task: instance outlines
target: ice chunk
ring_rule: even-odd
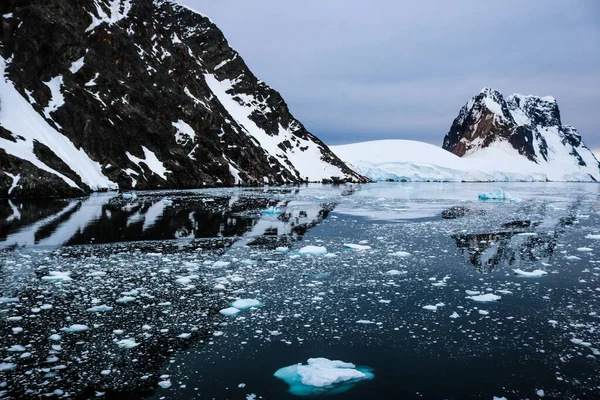
[[[587,239],[600,240],[600,234],[589,234],[584,237]]]
[[[90,328],[86,325],[80,324],[74,324],[69,327],[61,328],[61,331],[63,331],[67,333],[73,333],[85,331],[89,329]]]
[[[402,275],[408,273],[405,271],[401,271],[393,269],[388,271],[384,274],[392,276]]]
[[[548,274],[547,272],[542,270],[538,269],[535,270],[530,272],[521,270],[522,269],[515,269],[513,270],[516,276],[517,275],[523,277],[540,277]]]
[[[450,318],[455,319],[460,317],[460,315],[455,311],[456,312],[452,312],[454,313],[450,315]]]
[[[233,307],[228,307],[230,308],[226,308],[219,311],[220,313],[221,314],[225,316],[233,316],[239,313],[241,310],[237,308]]]
[[[171,385],[171,381],[169,380],[166,380],[158,382],[158,384],[161,388],[166,389],[170,387]]]
[[[502,189],[500,189],[494,192],[485,192],[479,193],[478,198],[479,200],[486,201],[492,200],[493,201],[517,201],[519,200],[513,197]]]
[[[14,345],[6,349],[10,352],[23,352],[27,349],[24,346],[20,345]]]
[[[262,304],[259,300],[253,299],[238,299],[231,304],[231,307],[241,310],[250,309],[248,308],[258,307],[262,306]]]
[[[308,246],[302,247],[299,251],[300,254],[317,255],[319,255],[327,253],[327,251],[326,247],[310,245]]]
[[[226,267],[230,265],[230,262],[224,261],[217,261],[212,264],[213,269],[214,268],[222,268]]]
[[[353,250],[360,251],[368,250],[372,249],[371,246],[358,244],[344,243],[344,246]]]
[[[48,275],[41,278],[43,280],[51,281],[56,282],[70,281],[71,279],[69,276],[70,272],[52,271],[50,271]]]
[[[95,306],[87,309],[88,312],[106,312],[114,310],[112,309],[114,308],[106,305],[101,305],[99,306]]]
[[[480,294],[480,291],[470,290],[465,290],[466,294],[468,294],[470,296],[474,296]]]
[[[363,380],[373,379],[374,375],[369,367],[358,367],[351,363],[344,362],[337,360],[331,360],[324,358],[312,358],[307,361],[307,364],[297,364],[288,366],[280,369],[275,372],[274,376],[282,380],[288,384],[290,393],[297,395],[309,396],[328,393],[334,394],[348,390],[356,383]]]
[[[545,394],[544,390],[540,389],[538,389],[537,391],[536,389],[536,394],[540,397],[544,397],[545,395]]]
[[[4,362],[0,363],[0,372],[11,370],[16,368],[16,365],[12,363],[9,363]]]
[[[116,342],[119,347],[122,348],[129,349],[135,347],[139,345],[139,343],[136,343],[134,339],[127,338],[129,339],[123,339],[119,341]]]
[[[584,252],[589,252],[593,251],[593,249],[588,247],[581,247],[577,248],[577,251]]]
[[[409,252],[403,251],[396,251],[398,252],[389,253],[390,256],[401,257],[409,257],[411,254]]]
[[[490,293],[486,294],[473,296],[469,296],[466,298],[479,302],[493,302],[501,299],[501,296],[500,296],[493,294]]]
[[[421,307],[424,309],[433,311],[437,311],[437,306],[433,305],[428,305]]]
[[[125,296],[116,300],[117,303],[122,303],[120,304],[127,303],[137,300],[136,299],[136,297],[129,296]]]
[[[19,300],[18,298],[0,297],[0,304],[5,303],[11,303],[18,302]]]

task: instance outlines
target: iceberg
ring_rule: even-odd
[[[330,360],[326,358],[309,358],[306,364],[296,364],[281,368],[274,373],[274,376],[286,382],[289,386],[289,392],[295,395],[304,396],[312,396],[316,395],[341,393],[350,389],[358,382],[373,379],[374,375],[371,368],[358,366],[354,364],[337,360]]]
[[[262,304],[259,300],[253,299],[238,299],[231,304],[231,307],[239,310],[243,310],[255,307],[259,307],[263,305]]]
[[[469,296],[466,298],[479,302],[493,302],[501,299],[501,296],[489,293],[487,294],[477,295],[473,296]]]
[[[545,271],[537,269],[533,271],[529,272],[530,271],[524,271],[520,269],[515,269],[513,270],[516,276],[517,275],[523,277],[539,277],[549,274]]]
[[[315,255],[321,255],[327,253],[327,251],[326,247],[309,245],[309,246],[302,247],[299,251],[300,254]]]
[[[519,200],[513,197],[502,189],[500,189],[494,192],[483,192],[478,195],[479,200],[486,201],[517,201]]]

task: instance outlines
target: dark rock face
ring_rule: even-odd
[[[291,115],[285,102],[277,92],[255,77],[238,54],[228,44],[222,33],[209,19],[174,2],[163,0],[7,0],[0,4],[1,23],[0,28],[0,63],[7,80],[2,83],[0,101],[4,106],[27,116],[34,112],[37,126],[25,127],[0,118],[0,196],[27,196],[33,194],[48,196],[79,195],[90,191],[115,188],[128,189],[184,188],[269,182],[275,184],[309,181],[366,181],[347,166]]]
[[[443,148],[461,157],[498,143],[506,142],[521,155],[534,162],[538,163],[570,160],[582,167],[588,167],[590,175],[597,174],[600,169],[600,165],[592,153],[585,145],[576,129],[568,125],[562,125],[559,108],[555,99],[551,97],[526,96],[515,94],[510,96],[505,100],[501,93],[493,89],[485,88],[461,109],[444,139]]]

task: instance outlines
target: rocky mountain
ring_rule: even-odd
[[[597,181],[600,177],[600,164],[591,151],[584,144],[580,135],[574,127],[562,124],[558,105],[555,99],[549,96],[543,97],[514,94],[505,99],[499,91],[489,88],[485,88],[475,96],[461,109],[450,130],[444,138],[443,148],[461,157],[468,157],[488,148],[502,149],[507,152],[513,151],[533,162],[549,170],[564,171],[563,180],[588,180]]]
[[[308,181],[365,181],[362,177],[348,167],[293,116],[279,93],[254,76],[238,53],[231,48],[220,30],[205,16],[170,0],[5,0],[0,3],[0,113],[0,196],[75,196],[97,190],[116,189],[160,189],[263,183],[281,184]]]

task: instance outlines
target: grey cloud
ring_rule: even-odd
[[[233,1],[183,0],[187,4],[208,16],[223,30],[231,45],[239,51],[255,74],[282,93],[294,114],[307,128],[327,142],[333,144],[381,138],[417,139],[439,144],[463,104],[484,86],[492,86],[507,95],[514,93],[552,95],[558,99],[564,122],[576,126],[590,147],[600,148],[600,28],[600,3],[592,0],[569,2],[551,0],[487,2],[483,1],[423,1],[417,2],[340,0],[291,2],[260,0],[251,2]]]

